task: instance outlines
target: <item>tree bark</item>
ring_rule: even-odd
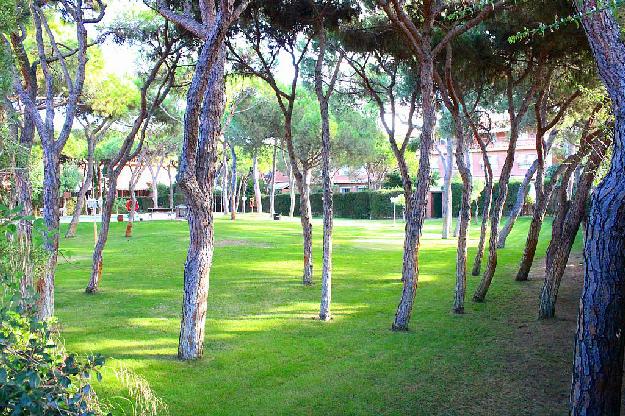
[[[270,217],[272,218],[275,211],[275,182],[276,168],[277,146],[277,142],[274,138],[274,145],[272,163],[271,179],[270,186]]]
[[[227,154],[227,143],[224,138],[223,143],[223,161],[222,166],[223,170],[222,179],[222,195],[223,215],[230,215],[230,206],[229,189],[230,184],[229,180]]]
[[[311,172],[308,167],[303,167],[302,172],[302,180],[300,186],[300,217],[303,233],[303,247],[304,259],[303,282],[304,286],[310,286],[313,282],[312,276],[313,272],[312,229],[310,195],[310,188]]]
[[[555,317],[555,309],[559,287],[567,264],[570,253],[586,210],[586,203],[591,192],[596,172],[604,157],[610,142],[601,140],[589,158],[577,187],[577,191],[571,201],[567,200],[569,193],[567,184],[574,169],[569,170],[563,177],[563,183],[559,191],[560,206],[552,225],[552,238],[547,251],[544,285],[541,291],[539,307],[539,319],[549,319]]]
[[[65,238],[71,238],[75,237],[77,228],[83,208],[85,203],[87,190],[88,191],[92,185],[95,157],[95,136],[91,135],[88,135],[87,140],[88,145],[86,174],[78,194],[76,207],[70,224],[65,236]]]
[[[456,282],[453,309],[453,313],[460,314],[464,313],[464,303],[466,291],[467,259],[467,243],[468,231],[471,215],[472,174],[468,165],[467,165],[465,156],[468,152],[468,148],[462,127],[461,120],[458,115],[455,122],[457,131],[456,160],[463,184],[462,198],[459,216],[459,226],[457,250],[456,273]]]
[[[262,213],[262,196],[260,186],[260,178],[258,166],[258,158],[256,152],[253,157],[253,177],[254,183],[255,201],[256,213]]]
[[[451,184],[453,165],[453,142],[451,138],[448,138],[446,144],[446,152],[444,160],[445,165],[444,178],[442,197],[442,210],[443,222],[442,239],[448,239],[451,230],[453,213],[452,210],[452,191]]]
[[[169,206],[170,210],[174,211],[174,186],[171,173],[171,162],[167,167],[167,171],[169,182]]]
[[[529,229],[525,247],[516,278],[517,281],[527,281],[532,264],[534,259],[545,214],[554,188],[559,178],[565,169],[569,170],[572,165],[573,171],[584,155],[588,152],[589,148],[587,145],[583,145],[577,153],[568,157],[556,171],[548,184],[544,185],[539,183],[538,181],[542,181],[542,173],[539,166],[537,173],[537,181],[536,187],[537,191],[536,202],[534,207],[531,224]]]
[[[483,192],[483,201],[482,218],[480,230],[480,236],[476,254],[473,265],[472,272],[472,276],[479,276],[481,272],[481,265],[484,254],[486,239],[486,235],[490,218],[492,200],[493,182],[493,178],[492,167],[488,158],[488,154],[486,146],[479,136],[476,133],[476,140],[477,140],[481,150],[485,174],[485,186]]]
[[[44,164],[43,209],[43,217],[47,230],[43,245],[48,254],[43,276],[39,278],[35,286],[38,297],[36,303],[37,305],[38,317],[43,320],[54,316],[54,283],[55,271],[57,263],[59,240],[59,199],[60,177],[60,162],[59,155],[46,145],[43,156]]]
[[[236,217],[238,206],[238,199],[237,182],[238,178],[237,169],[237,158],[234,146],[230,145],[232,160],[231,188],[230,199],[231,206],[230,219],[234,221]]]
[[[315,90],[319,104],[322,126],[322,171],[323,193],[323,251],[321,297],[319,318],[323,321],[331,320],[332,261],[333,246],[332,242],[333,224],[333,199],[331,169],[331,146],[329,104],[329,100],[332,94],[339,71],[343,55],[341,54],[332,71],[332,75],[326,92],[324,92],[324,82],[323,69],[326,50],[326,30],[322,24],[318,31],[319,52],[315,67]],[[275,164],[275,147],[274,149],[274,166]]]
[[[538,168],[539,162],[537,158],[532,164],[528,170],[520,187],[517,193],[517,197],[514,205],[503,228],[502,228],[500,232],[497,246],[504,249],[506,240],[523,208],[529,189],[529,185]],[[549,154],[550,150],[558,131],[554,129],[550,133],[549,139],[545,145],[545,155]]]
[[[529,106],[529,100],[533,98],[538,88],[538,81],[535,82],[525,96],[519,110],[515,110],[513,88],[514,84],[511,71],[508,74],[508,110],[511,127],[510,139],[506,157],[499,179],[499,193],[491,210],[491,220],[489,244],[489,253],[487,267],[475,293],[473,299],[476,302],[483,302],[485,298],[495,273],[498,260],[497,246],[499,225],[508,191],[508,187],[516,149],[516,145],[520,133],[521,121],[526,113]],[[537,78],[541,79],[538,73]]]
[[[423,122],[420,146],[419,166],[415,190],[407,196],[405,191],[406,206],[406,219],[402,273],[403,288],[401,297],[392,326],[393,331],[407,331],[411,315],[418,282],[418,256],[420,240],[424,220],[426,203],[430,188],[430,153],[433,141],[434,126],[436,121],[435,115],[434,92],[434,58],[428,50],[421,62],[420,75],[421,102]],[[424,39],[424,44],[430,44],[429,33]],[[407,184],[403,184],[406,191]]]
[[[106,198],[102,207],[100,232],[99,231],[97,240],[92,257],[92,268],[89,282],[85,290],[86,293],[93,294],[98,292],[102,275],[103,263],[103,251],[107,241],[109,232],[113,203],[116,196],[117,188],[117,176],[115,176],[113,169],[109,169],[108,177],[109,181]]]
[[[204,336],[210,273],[214,248],[214,224],[211,204],[216,161],[216,144],[221,134],[221,121],[224,110],[224,78],[225,50],[223,44],[219,49],[219,57],[212,68],[207,65],[212,44],[206,42],[202,48],[192,83],[187,96],[187,111],[185,115],[185,145],[181,158],[178,181],[189,202],[189,214],[188,218],[190,237],[190,242],[184,270],[184,292],[179,342],[178,357],[183,360],[200,358],[203,354]],[[199,128],[200,141],[193,146],[192,136],[197,134]],[[198,107],[203,102],[201,114],[197,114]],[[197,157],[197,166],[189,165],[189,161],[195,163]],[[204,98],[199,102],[199,94]]]

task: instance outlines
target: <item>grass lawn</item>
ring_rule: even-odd
[[[562,391],[554,392],[551,403],[528,397],[542,381],[529,372],[524,373],[513,362],[539,360],[540,365],[567,366],[566,357],[533,352],[519,336],[517,322],[535,320],[536,310],[528,304],[538,294],[513,281],[515,268],[521,255],[529,219],[520,219],[499,258],[499,267],[485,304],[474,304],[470,299],[479,278],[469,276],[467,312],[463,317],[451,314],[455,266],[455,240],[440,240],[441,221],[427,221],[420,256],[420,280],[409,333],[392,333],[390,327],[401,290],[400,274],[402,254],[403,224],[381,221],[335,220],[332,321],[325,323],[314,319],[318,314],[320,290],[321,220],[315,220],[315,286],[301,286],[301,234],[299,220],[273,222],[261,217],[243,216],[233,223],[217,214],[215,258],[211,274],[204,359],[184,364],[176,359],[182,291],[182,273],[189,237],[186,222],[142,222],[135,225],[133,239],[123,238],[124,224],[113,223],[105,255],[101,292],[93,296],[83,293],[89,278],[93,240],[92,224],[80,224],[78,238],[62,241],[56,296],[57,313],[67,349],[81,353],[99,352],[108,357],[103,382],[95,387],[102,398],[123,405],[126,392],[112,371],[122,366],[147,378],[154,392],[168,404],[170,415],[372,415],[566,414]],[[472,225],[469,255],[472,265],[479,229]],[[544,253],[551,227],[545,226],[538,253]],[[569,381],[555,380],[559,390]]]

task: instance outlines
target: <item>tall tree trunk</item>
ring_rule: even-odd
[[[276,166],[277,146],[277,142],[274,138],[274,145],[272,163],[271,179],[270,186],[270,217],[272,217],[275,212],[275,184]]]
[[[545,185],[541,184],[543,176],[540,166],[537,171],[536,186],[537,194],[536,201],[524,251],[516,278],[517,281],[527,281],[532,264],[534,259],[545,214],[555,186],[560,176],[568,165],[567,170],[575,169],[582,158],[589,150],[588,146],[584,145],[577,153],[568,157],[554,173],[549,183]],[[570,174],[566,177],[570,179]]]
[[[229,191],[228,193],[229,185],[228,165],[227,160],[227,143],[224,139],[223,144],[223,161],[222,168],[223,166],[222,185],[222,195],[223,215],[230,215],[230,210],[229,206],[230,204]]]
[[[169,206],[170,210],[174,211],[174,186],[171,173],[171,163],[167,168],[168,177],[169,181]]]
[[[256,213],[262,213],[262,196],[260,186],[260,178],[258,166],[257,154],[255,153],[253,157],[253,175],[254,185],[255,199]]]
[[[207,41],[202,48],[192,83],[187,96],[187,110],[185,114],[185,139],[178,176],[180,186],[189,202],[189,214],[188,218],[190,237],[190,242],[184,270],[184,292],[179,342],[178,357],[184,360],[200,358],[203,354],[204,336],[210,273],[214,249],[214,225],[211,201],[213,191],[217,152],[216,145],[221,135],[221,122],[224,110],[224,80],[225,48],[222,44],[218,49],[219,56],[213,67],[207,66],[210,59],[211,42]],[[202,95],[203,99],[199,102],[199,95],[206,80],[208,82]],[[199,143],[195,144],[192,136],[196,135],[199,128]],[[201,113],[197,114],[199,105],[203,102]],[[192,158],[198,158],[196,167],[196,162]]]
[[[537,158],[529,168],[518,190],[516,200],[514,205],[503,228],[500,231],[497,247],[500,248],[504,248],[506,240],[523,208],[529,189],[530,183],[539,166],[539,161]],[[545,156],[549,154],[552,145],[557,135],[558,131],[555,129],[550,132],[549,139],[545,144],[545,148],[544,150]]]
[[[86,201],[86,192],[90,189],[92,184],[95,156],[95,137],[89,136],[87,142],[88,146],[86,174],[78,194],[76,207],[68,229],[64,238],[70,238],[75,237],[77,228],[84,205]]]
[[[108,173],[109,184],[107,190],[107,195],[102,207],[100,232],[99,233],[92,257],[92,268],[90,278],[88,285],[85,289],[86,293],[93,294],[98,292],[102,275],[103,261],[103,251],[107,241],[108,237],[113,206],[117,191],[117,179],[111,166]]]
[[[493,179],[492,167],[488,158],[488,153],[485,145],[478,136],[477,140],[481,150],[485,176],[485,186],[482,193],[483,199],[482,217],[480,231],[480,236],[476,253],[474,260],[472,271],[472,276],[479,276],[481,272],[481,265],[484,254],[487,233],[492,201]]]
[[[322,147],[321,151],[322,159],[323,205],[323,251],[321,296],[319,317],[323,322],[331,319],[332,266],[332,254],[333,246],[332,242],[333,224],[333,199],[331,170],[331,144],[329,112],[329,100],[333,92],[343,56],[341,55],[337,63],[333,64],[334,68],[326,93],[324,90],[324,82],[323,69],[326,50],[326,30],[322,24],[318,31],[319,51],[315,68],[315,90],[319,104],[322,126]],[[274,149],[274,166],[275,164],[275,147]]]
[[[231,202],[231,220],[236,220],[236,215],[238,206],[237,199],[238,201],[237,183],[238,179],[237,168],[237,158],[234,146],[230,145],[232,160],[231,188],[231,194],[230,192]]]
[[[487,267],[475,293],[473,299],[476,302],[483,302],[488,291],[496,270],[498,259],[497,246],[499,225],[507,195],[511,171],[513,166],[517,142],[519,137],[521,125],[521,121],[526,113],[529,106],[529,100],[533,98],[538,88],[538,81],[535,82],[525,96],[521,107],[517,112],[514,106],[514,99],[513,89],[514,83],[511,71],[508,75],[508,85],[507,89],[508,103],[509,110],[508,110],[511,127],[510,139],[506,157],[499,179],[499,192],[497,197],[491,210],[491,221],[489,243],[489,251]],[[536,78],[540,78],[540,73],[538,73]]]
[[[463,184],[462,197],[459,218],[459,226],[457,250],[456,273],[456,282],[453,308],[453,312],[457,314],[464,314],[464,303],[466,291],[467,261],[467,243],[468,231],[471,215],[472,174],[466,160],[466,155],[468,152],[468,148],[462,127],[462,121],[458,115],[455,122],[456,126],[456,138],[457,142],[456,149],[456,160]]]
[[[578,183],[577,190],[574,197],[569,201],[569,190],[567,184],[570,180],[575,168],[569,168],[563,178],[559,193],[559,204],[558,211],[553,221],[552,228],[552,238],[547,250],[546,259],[545,278],[540,297],[539,310],[539,319],[547,319],[555,317],[555,309],[559,287],[567,264],[571,249],[579,230],[581,222],[585,214],[586,204],[591,191],[596,171],[605,155],[609,142],[601,140],[595,148],[585,166],[583,175]]]
[[[521,184],[518,190],[515,203],[509,214],[506,222],[500,231],[497,246],[499,248],[505,248],[506,240],[523,208],[527,195],[529,191],[530,183],[535,173],[538,166],[538,162],[536,159],[527,171]]]
[[[306,286],[312,285],[313,264],[312,241],[312,217],[310,199],[310,188],[311,172],[309,168],[305,166],[302,170],[302,180],[300,186],[300,217],[303,234],[303,249],[304,259],[303,284]]]
[[[453,166],[453,140],[448,137],[446,144],[446,152],[444,160],[445,166],[442,199],[442,212],[443,220],[442,239],[448,239],[451,230],[453,213],[452,210],[452,189],[451,185]],[[454,234],[455,237],[458,234]]]
[[[433,141],[434,126],[436,121],[434,99],[434,63],[432,54],[428,53],[422,60],[420,70],[420,85],[422,100],[421,104],[423,117],[423,122],[420,146],[420,157],[415,190],[410,195],[406,195],[406,219],[402,273],[403,288],[401,297],[392,327],[396,331],[407,331],[411,315],[418,282],[418,256],[420,240],[424,219],[426,203],[430,188],[430,153]],[[423,39],[424,44],[428,44],[431,39]],[[406,191],[406,183],[403,187]]]
[[[131,183],[129,191],[130,195],[130,209],[128,213],[128,219],[125,232],[125,238],[131,238],[132,234],[135,217],[136,209],[136,205],[137,201],[134,186],[135,185]]]
[[[535,255],[543,222],[550,196],[549,196],[538,198],[538,196],[534,207],[533,214],[528,233],[525,247],[517,275],[515,279],[517,281],[527,281]]]
[[[43,157],[44,163],[43,211],[43,216],[47,231],[44,241],[44,248],[48,253],[48,257],[46,262],[43,276],[39,278],[35,286],[38,295],[37,304],[38,317],[43,320],[54,316],[54,285],[55,271],[57,263],[59,240],[59,199],[60,177],[60,164],[59,155],[44,146],[44,153]]]
[[[283,149],[282,154],[283,161],[287,169],[289,184],[290,205],[289,210],[289,217],[293,219],[295,207],[296,202],[295,193],[295,179],[293,173],[292,166],[287,159]]]

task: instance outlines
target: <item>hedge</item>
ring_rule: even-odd
[[[389,198],[402,194],[403,190],[395,188],[376,191],[367,191],[344,193],[335,193],[333,199],[335,217],[340,218],[363,219],[388,219],[393,217],[393,205]],[[290,206],[290,194],[275,194],[275,212],[288,216]],[[504,215],[508,214],[515,202],[517,192],[521,183],[513,180],[509,185],[508,195],[504,207]],[[462,188],[462,183],[453,182],[452,187],[452,211],[456,217],[460,207]],[[322,193],[312,193],[310,197],[313,216],[323,216]],[[296,195],[294,215],[299,216],[300,212],[300,204],[299,195]],[[269,196],[263,196],[263,210],[269,213]],[[498,196],[500,184],[496,183],[493,190],[493,200]],[[478,203],[481,211],[483,204],[483,195],[479,196]],[[396,212],[399,216],[400,209]]]

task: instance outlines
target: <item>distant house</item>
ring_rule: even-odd
[[[132,171],[138,167],[136,162],[129,162],[122,170],[117,181],[117,197],[130,198],[130,184],[132,173]],[[152,185],[153,179],[149,169],[145,166],[135,186],[135,193],[136,197],[150,197],[152,194]],[[161,184],[169,187],[175,179],[177,172],[175,168],[171,167],[168,174],[167,166],[162,166],[157,175],[157,184]],[[152,170],[156,171],[155,166]]]
[[[335,193],[340,193],[359,192],[368,189],[368,185],[366,175],[363,175],[358,172],[354,172],[346,169],[339,169],[334,174],[332,178],[332,185]],[[275,185],[274,185],[276,192],[285,193],[290,193],[289,182],[289,177],[282,172],[276,171]],[[269,183],[271,178],[271,173],[266,174],[266,182]]]
[[[332,178],[332,184],[335,192],[342,193],[358,192],[368,189],[368,184],[366,175],[363,175],[357,172],[340,169],[340,170],[335,173]]]
[[[507,154],[507,150],[509,143],[509,128],[501,127],[492,130],[490,137],[483,135],[484,142],[488,142],[487,149],[487,156],[492,168],[494,182],[498,182]],[[535,141],[536,136],[534,131],[525,131],[520,136],[517,143],[511,174],[511,180],[522,180],[537,156]],[[486,176],[482,152],[476,140],[471,145],[469,150],[470,156],[470,168],[474,179],[484,180]],[[430,161],[433,172],[437,172],[442,179],[444,175],[444,165],[447,154],[444,140],[436,144],[430,155]],[[436,218],[442,216],[442,188],[438,186],[431,189],[426,212],[426,216]],[[545,159],[545,167],[551,166],[554,162],[553,151]],[[452,177],[458,173],[457,166],[454,159]]]

